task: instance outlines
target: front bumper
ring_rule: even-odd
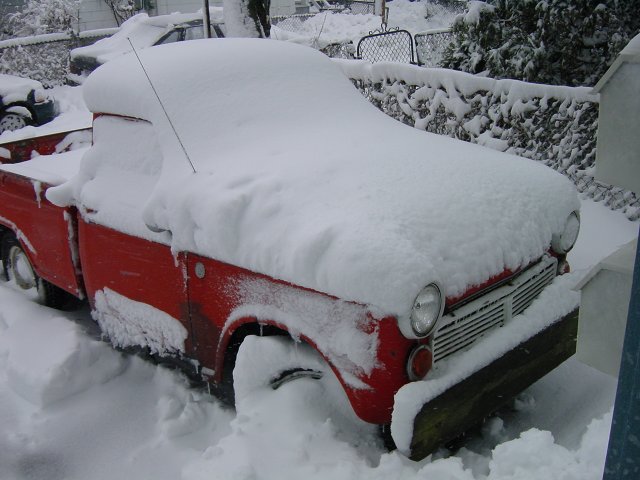
[[[441,446],[461,435],[469,428],[502,406],[512,398],[555,368],[575,353],[578,321],[578,308],[572,311],[492,362],[430,400],[421,407],[413,421],[413,432],[408,450],[404,449],[404,453],[414,460],[421,460]]]

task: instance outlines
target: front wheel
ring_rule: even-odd
[[[63,290],[38,276],[34,269],[28,256],[14,235],[6,235],[2,241],[1,255],[3,266],[3,273],[6,280],[15,284],[18,288],[35,293],[35,299],[42,304],[54,308],[61,309],[69,305],[70,301],[73,297]]]
[[[377,427],[359,419],[352,408],[341,382],[322,356],[311,346],[285,335],[278,335],[262,337],[250,335],[245,338],[239,348],[233,372],[236,411],[240,417],[257,417],[278,428],[289,423],[292,431],[302,430],[317,431],[331,425],[335,435],[355,445],[377,440]]]

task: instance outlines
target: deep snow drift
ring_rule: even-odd
[[[199,390],[189,389],[182,376],[115,351],[97,340],[97,329],[86,310],[66,314],[37,305],[6,283],[0,285],[0,478],[8,480],[73,480],[126,478],[187,479],[346,479],[429,478],[437,480],[546,480],[550,478],[584,480],[601,478],[616,381],[572,359],[527,390],[514,404],[514,410],[503,411],[471,436],[453,457],[445,449],[419,463],[410,462],[396,452],[385,453],[373,430],[354,423],[348,415],[328,409],[325,401],[332,391],[313,381],[291,382],[275,392],[255,387],[239,404],[237,413],[223,409],[217,401]],[[583,271],[605,254],[637,235],[638,225],[601,205],[583,201],[583,232],[572,258],[574,267]]]

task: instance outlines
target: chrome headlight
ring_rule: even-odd
[[[568,217],[562,233],[553,235],[551,244],[552,248],[556,253],[565,254],[571,250],[576,242],[580,228],[580,220],[578,211],[574,211]]]
[[[403,335],[408,338],[423,338],[427,336],[432,332],[441,316],[444,309],[444,300],[441,287],[435,283],[431,283],[421,290],[414,301],[409,318],[399,322],[399,326]]]

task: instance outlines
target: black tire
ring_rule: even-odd
[[[58,309],[63,309],[67,308],[74,302],[75,297],[49,282],[39,277],[35,272],[29,260],[20,243],[13,234],[5,234],[2,238],[1,255],[3,266],[3,276],[8,281],[14,281],[19,288],[26,290],[35,288],[38,295],[38,302],[46,306]]]

